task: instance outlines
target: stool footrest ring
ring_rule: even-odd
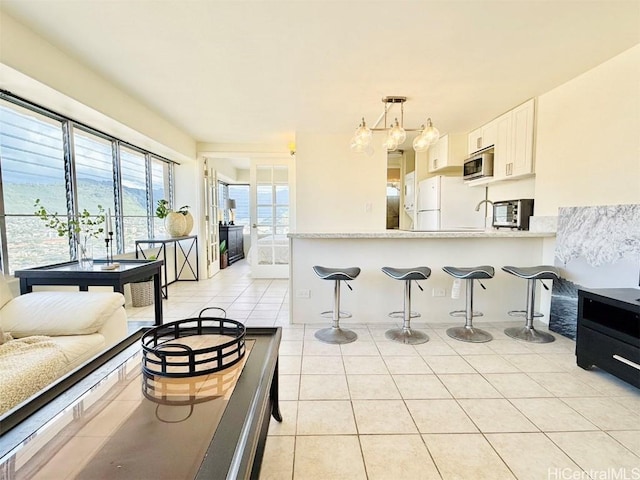
[[[457,310],[449,313],[450,316],[457,317],[466,317],[466,310]],[[472,317],[479,317],[483,316],[483,313],[478,311],[473,311],[472,313]]]
[[[389,317],[394,318],[404,318],[404,311],[393,311],[388,314]],[[410,318],[416,318],[421,317],[421,313],[413,311],[411,312],[410,313]]]
[[[527,310],[512,310],[507,312],[509,316],[520,317],[526,317],[527,312],[525,311]],[[533,318],[537,318],[545,316],[542,313],[538,312],[534,312],[533,317]]]
[[[340,319],[347,318],[351,318],[352,316],[353,315],[349,312],[341,311],[339,313],[339,317]],[[320,313],[320,315],[324,318],[333,318],[333,312],[332,310],[330,311],[325,311]]]

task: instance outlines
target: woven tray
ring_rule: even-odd
[[[142,370],[145,374],[174,378],[185,378],[218,372],[234,365],[242,359],[246,351],[245,340],[245,326],[238,321],[227,319],[225,310],[217,307],[209,307],[202,310],[197,318],[190,318],[176,321],[152,328],[142,336]],[[224,317],[204,317],[203,313],[208,310],[220,310]]]

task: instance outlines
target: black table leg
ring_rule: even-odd
[[[160,271],[153,275],[154,287],[154,296],[155,318],[155,325],[162,325],[163,320],[162,315],[162,288],[161,284]]]
[[[279,360],[277,360],[271,385],[270,389],[271,409],[271,414],[276,421],[282,422],[282,418],[281,413],[279,407],[279,372],[278,364]]]

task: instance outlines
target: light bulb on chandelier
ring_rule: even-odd
[[[367,153],[369,156],[373,154],[371,143],[373,135],[373,131],[386,131],[387,135],[383,143],[383,147],[388,151],[393,151],[403,144],[407,137],[407,131],[415,131],[420,132],[413,141],[413,147],[415,151],[420,152],[425,151],[439,139],[439,131],[434,127],[430,118],[427,121],[427,126],[422,125],[420,129],[405,129],[403,124],[404,118],[404,102],[406,102],[406,97],[396,96],[388,96],[381,99],[385,106],[383,112],[375,123],[372,128],[367,126],[363,116],[361,122],[351,140],[351,150],[357,153]],[[401,109],[400,122],[396,117],[392,126],[387,127],[387,114],[390,108],[399,102]],[[384,119],[384,128],[375,127]]]

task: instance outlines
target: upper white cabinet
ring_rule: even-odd
[[[528,176],[534,174],[533,152],[535,121],[535,99],[532,99],[504,114],[487,124],[491,126],[490,131],[494,131],[494,172],[493,177],[485,179],[482,184]],[[477,132],[483,129],[477,129],[469,134],[469,146],[471,146],[472,139],[477,137]]]
[[[500,180],[511,179],[534,174],[533,155],[533,146],[535,111],[535,100],[531,99],[525,103],[506,113],[494,120],[497,124],[497,137],[494,152],[494,180]]]
[[[468,134],[468,140],[467,153],[470,155],[478,151],[495,145],[497,133],[497,126],[494,120]]]
[[[428,161],[428,170],[430,173],[435,172],[452,167],[461,167],[466,157],[466,136],[458,134],[445,134],[433,145],[429,148],[427,157]]]

